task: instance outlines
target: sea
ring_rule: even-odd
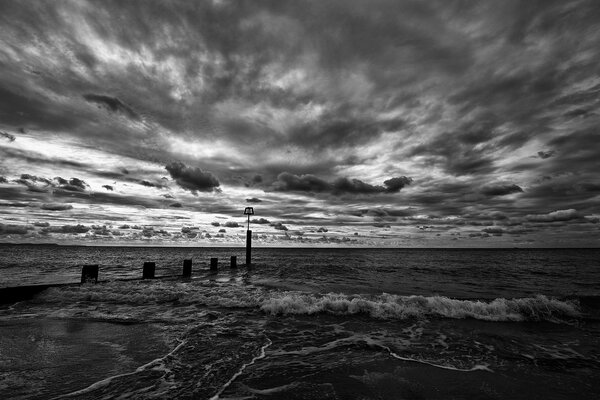
[[[336,248],[253,248],[251,267],[245,265],[245,248],[91,247],[80,246],[0,245],[0,287],[71,283],[46,289],[30,299],[0,305],[0,399],[596,399],[600,398],[600,249],[380,249]],[[83,264],[99,264],[99,282],[79,284]],[[145,261],[155,261],[157,279],[140,279]],[[184,259],[193,259],[193,278],[180,278]],[[218,258],[218,272],[210,271],[210,258]],[[230,256],[237,256],[237,268],[230,268]]]

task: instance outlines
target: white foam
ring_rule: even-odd
[[[494,372],[489,367],[489,365],[479,364],[472,367],[468,369],[465,369],[447,365],[438,364],[424,360],[415,359],[401,356],[392,351],[389,347],[383,346],[382,347],[387,350],[392,357],[405,361],[414,362],[425,364],[438,368],[456,371],[462,372],[485,371],[490,372]]]
[[[235,379],[240,376],[247,367],[253,364],[258,360],[264,358],[266,354],[265,350],[272,344],[271,340],[267,338],[267,343],[261,347],[260,354],[254,357],[250,362],[243,364],[239,371],[234,374],[218,391],[215,395],[210,398],[210,400],[217,400],[223,392],[225,390],[231,385]]]
[[[556,322],[579,317],[580,313],[574,303],[554,299],[541,295],[528,298],[509,299],[499,298],[490,302],[453,299],[441,296],[403,296],[387,294],[376,296],[349,295],[333,293],[320,296],[290,292],[285,292],[264,300],[260,307],[262,311],[274,315],[327,313],[344,315],[349,314],[366,314],[378,319],[401,319],[436,316],[450,318],[472,318],[490,321],[524,321],[529,320],[538,321],[542,320]]]
[[[180,343],[171,351],[163,357],[153,360],[139,367],[134,371],[127,373],[112,376],[94,383],[86,388],[52,398],[51,400],[54,400],[73,397],[88,393],[100,388],[108,386],[112,381],[118,378],[130,376],[147,369],[151,368],[155,370],[167,370],[164,366],[164,360],[172,355],[184,345],[187,342],[185,340]]]

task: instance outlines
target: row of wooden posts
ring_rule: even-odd
[[[96,283],[98,282],[98,277],[99,265],[96,264],[92,265],[83,265],[81,276],[81,283],[89,282],[92,281]],[[156,262],[144,262],[142,274],[142,279],[154,279],[155,277]],[[192,259],[184,259],[183,264],[182,277],[191,277],[192,273]],[[210,271],[214,272],[218,271],[218,258],[210,258]],[[230,261],[230,268],[237,268],[237,256],[231,256]]]

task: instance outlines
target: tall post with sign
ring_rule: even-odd
[[[251,266],[251,248],[252,232],[249,228],[250,220],[250,216],[255,214],[254,213],[253,207],[246,207],[243,214],[248,216],[247,228],[246,239],[246,266],[249,267]]]

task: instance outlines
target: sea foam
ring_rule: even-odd
[[[388,294],[373,296],[349,295],[332,293],[318,296],[309,294],[287,293],[277,295],[265,300],[260,307],[263,312],[274,315],[327,313],[341,315],[364,314],[380,319],[403,319],[423,317],[470,318],[491,321],[545,321],[558,322],[580,317],[580,313],[576,304],[572,302],[559,300],[540,295],[534,297],[511,299],[499,298],[489,302],[477,300],[465,300],[453,299],[441,296],[403,296]]]

